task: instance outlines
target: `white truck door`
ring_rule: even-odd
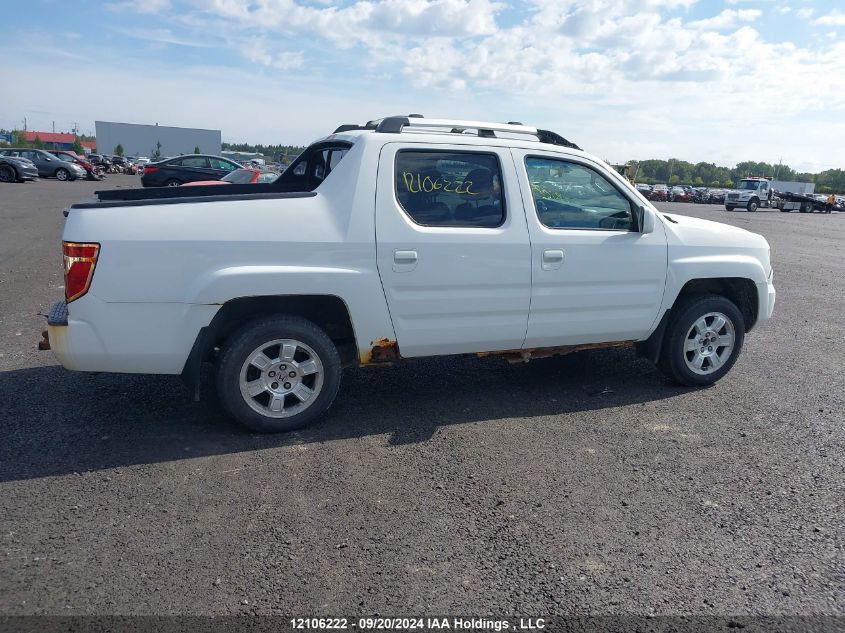
[[[657,220],[651,233],[642,233],[637,225],[636,212],[640,203],[611,172],[598,163],[562,154],[513,150],[523,195],[532,248],[532,297],[525,348],[643,339],[648,336],[657,319],[666,281],[668,255],[666,234],[662,222]]]
[[[525,337],[530,297],[530,247],[523,205],[509,149],[476,146],[418,144],[410,143],[389,143],[381,151],[377,180],[376,215],[377,263],[401,355],[406,357],[519,349]]]

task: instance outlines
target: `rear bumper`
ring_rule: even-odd
[[[67,306],[62,302],[55,303],[48,316],[48,345],[59,362],[68,370],[131,373],[177,374],[181,372],[193,344],[201,328],[207,326],[219,308],[219,305],[168,303],[105,303],[90,292]]]
[[[88,323],[81,321],[70,321],[67,306],[62,300],[53,305],[48,316],[48,328],[49,348],[57,359],[65,368],[73,370],[90,371],[106,353],[104,346]]]

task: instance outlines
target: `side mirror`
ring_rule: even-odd
[[[654,217],[653,212],[643,206],[640,206],[637,211],[638,225],[642,234],[652,233],[654,230]]]

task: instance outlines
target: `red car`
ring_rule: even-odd
[[[217,185],[228,184],[252,184],[262,182],[270,182],[276,179],[278,174],[271,172],[261,172],[260,170],[248,168],[242,168],[231,172],[219,180],[198,181],[185,183],[181,186]]]

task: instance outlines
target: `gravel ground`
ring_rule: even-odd
[[[447,358],[408,363],[397,368],[347,371],[338,401],[324,422],[304,432],[269,437],[247,434],[217,412],[213,402],[193,403],[178,378],[74,374],[61,369],[50,354],[34,349],[45,319],[37,315],[61,297],[61,210],[94,190],[137,182],[137,178],[112,176],[107,183],[43,181],[0,188],[0,614],[279,614],[314,615],[427,614],[771,614],[845,614],[845,485],[843,298],[845,294],[845,215],[725,212],[720,206],[660,204],[667,211],[723,221],[764,234],[771,244],[778,298],[773,321],[749,335],[743,355],[727,378],[708,390],[679,389],[630,352],[605,350],[511,366],[499,359]]]

